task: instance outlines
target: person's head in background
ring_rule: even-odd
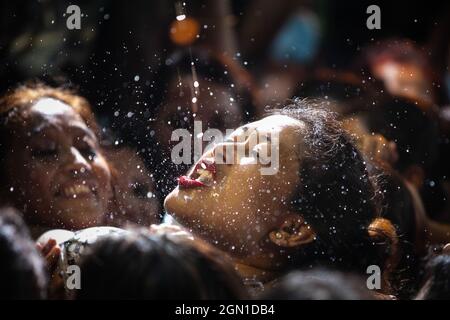
[[[253,80],[248,72],[237,61],[206,48],[199,47],[191,49],[180,49],[169,55],[163,64],[156,78],[154,92],[157,103],[152,114],[153,121],[148,123],[148,129],[146,133],[146,139],[153,141],[153,151],[156,155],[153,165],[158,166],[158,173],[169,178],[174,178],[187,168],[187,166],[172,166],[170,158],[171,150],[179,141],[171,141],[172,131],[179,129],[187,129],[192,135],[194,131],[194,121],[201,123],[202,132],[212,128],[225,132],[226,129],[234,129],[255,116]],[[203,142],[203,147],[207,146],[207,142]]]
[[[149,172],[143,161],[134,149],[127,147],[110,147],[105,149],[106,155],[110,163],[113,179],[114,199],[111,203],[113,207],[111,215],[107,217],[107,224],[122,226],[127,223],[131,223],[146,226],[159,223],[161,219],[160,205],[156,193],[153,174]]]
[[[111,173],[107,162],[104,157],[97,138],[97,126],[89,105],[85,99],[69,91],[38,84],[20,86],[3,96],[0,101],[0,174],[2,181],[0,188],[0,203],[12,205],[23,211],[25,220],[30,225],[46,229],[56,228],[77,229],[98,225],[103,220],[112,194],[111,187]]]
[[[368,81],[363,81],[362,77],[351,70],[343,70],[321,67],[314,70],[302,81],[296,85],[293,96],[300,98],[304,98],[321,100],[331,110],[337,113],[341,116],[345,116],[353,111],[368,108],[383,94],[379,92],[377,85]]]
[[[390,96],[386,99],[381,100],[372,107],[357,113],[359,117],[369,133],[376,133],[395,143],[395,148],[399,158],[393,164],[393,168],[399,171],[404,178],[412,184],[419,190],[423,189],[425,181],[432,173],[438,157],[439,134],[436,120],[429,112],[425,112],[416,106],[416,104],[407,99]]]
[[[0,208],[0,289],[0,300],[10,299],[14,300],[19,299],[46,299],[47,279],[43,258],[39,255],[26,227],[18,212],[14,209],[10,208]]]
[[[367,287],[365,279],[356,275],[324,269],[315,269],[308,271],[293,271],[277,281],[270,289],[262,294],[259,298],[263,300],[373,300],[375,297]]]
[[[104,239],[95,244],[83,258],[80,264],[82,274],[81,283],[81,290],[77,291],[77,299],[83,300],[96,299],[192,299],[196,300],[235,299],[246,298],[241,281],[233,269],[232,265],[223,254],[218,252],[213,248],[203,243],[198,243],[194,240],[178,240],[167,235],[149,235],[147,231],[137,231],[128,235]]]
[[[353,72],[347,72],[325,69],[318,69],[310,79],[300,84],[297,89],[296,96],[301,97],[311,97],[322,100],[328,108],[338,113],[345,126],[355,138],[360,149],[372,153],[369,157],[376,157],[383,160],[400,172],[420,189],[422,183],[437,159],[439,137],[438,133],[437,120],[432,112],[426,112],[417,105],[413,100],[384,92],[377,82],[370,81]]]
[[[417,300],[450,300],[450,253],[448,249],[450,245],[447,245],[447,249],[440,255],[434,257],[427,263],[426,270],[425,280],[419,292],[416,297]]]
[[[436,102],[436,93],[433,85],[434,79],[432,67],[424,49],[420,48],[414,41],[407,39],[389,39],[372,44],[363,49],[361,56],[356,66],[356,72],[362,72],[364,78],[370,80],[372,76],[376,80],[382,82],[388,93],[394,96],[402,97],[417,103],[419,107],[425,110],[431,107]]]
[[[395,281],[397,295],[402,298],[410,298],[417,290],[417,280],[420,272],[418,258],[425,250],[426,240],[423,232],[425,228],[422,217],[425,213],[422,200],[414,190],[412,186],[395,168],[398,158],[397,146],[395,142],[387,139],[381,134],[369,131],[364,115],[356,112],[342,118],[343,127],[349,132],[366,161],[368,169],[372,176],[376,177],[381,205],[381,216],[389,219],[395,225],[398,237],[398,268],[392,273]]]

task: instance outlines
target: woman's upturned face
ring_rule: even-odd
[[[269,233],[279,226],[291,207],[290,202],[299,183],[300,158],[305,149],[302,141],[303,123],[285,115],[274,115],[241,127],[234,131],[225,142],[216,146],[204,154],[187,175],[188,180],[202,181],[205,185],[199,186],[195,183],[180,183],[165,199],[165,209],[182,224],[219,247],[238,256],[245,256],[249,254],[258,254],[264,241]],[[270,137],[276,134],[279,136],[279,169],[274,175],[262,175],[260,170],[264,165],[259,161],[255,164],[248,164],[252,158],[259,159],[261,147],[271,149],[271,141],[250,143],[257,135]],[[236,156],[232,164],[210,163],[218,154],[223,155],[224,146],[229,145],[236,147],[239,143],[244,144],[247,153],[245,157]],[[253,143],[253,148],[248,150]]]
[[[31,223],[53,228],[58,228],[78,229],[99,224],[106,212],[107,204],[111,196],[110,173],[109,167],[100,150],[96,136],[86,125],[82,118],[69,106],[61,101],[50,98],[41,98],[26,113],[26,120],[14,130],[14,134],[11,138],[11,148],[5,160],[9,196],[18,208],[23,208],[27,219]]]

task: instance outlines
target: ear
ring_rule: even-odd
[[[293,213],[289,213],[282,221],[279,227],[269,233],[269,240],[273,243],[278,246],[287,248],[291,248],[310,243],[314,241],[316,237],[316,234],[312,227],[306,223],[301,215]]]
[[[450,255],[450,243],[447,243],[443,248],[442,253],[448,255]]]

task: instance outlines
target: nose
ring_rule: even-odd
[[[91,170],[91,166],[88,161],[75,147],[71,147],[70,150],[70,154],[64,169],[73,177],[82,176],[86,174],[86,172],[87,172]]]

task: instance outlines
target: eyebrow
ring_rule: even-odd
[[[70,126],[73,130],[76,137],[79,138],[84,136],[88,136],[90,138],[97,141],[97,137],[94,133],[90,128],[86,126],[82,126],[74,124],[70,124],[72,125]],[[39,124],[33,128],[32,129],[33,136],[35,134],[42,134],[44,130],[56,131],[60,130],[53,125],[51,123],[45,122]],[[67,131],[63,131],[64,133]]]
[[[93,133],[91,129],[80,126],[73,126],[74,130],[74,134],[76,138],[80,138],[86,136],[93,140],[97,140],[97,136]]]

